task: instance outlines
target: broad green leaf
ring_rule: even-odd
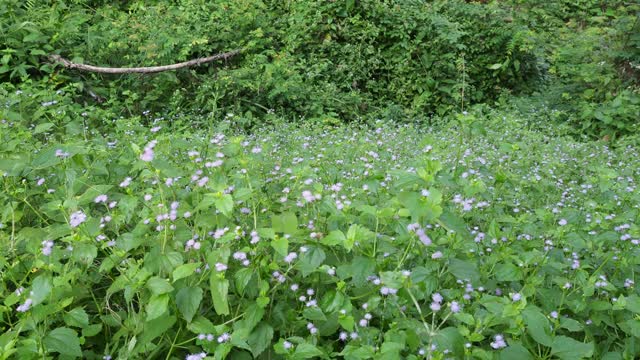
[[[352,345],[347,345],[339,355],[343,355],[345,360],[361,360],[370,359],[374,357],[375,353],[373,346],[369,345],[360,345],[356,346]]]
[[[178,309],[184,318],[187,322],[191,322],[191,321],[198,310],[203,297],[203,292],[201,288],[197,287],[187,287],[179,290],[176,296],[176,304]]]
[[[359,256],[354,259],[353,263],[349,267],[349,276],[352,276],[354,284],[357,286],[362,286],[365,282],[367,277],[375,271],[376,264],[372,259]]]
[[[265,313],[265,309],[261,307],[254,303],[249,305],[246,310],[243,318],[244,324],[248,329],[250,331],[261,321]]]
[[[323,312],[322,311],[319,307],[307,307],[303,310],[302,315],[307,319],[313,321],[326,321],[327,319]]]
[[[324,355],[324,353],[314,345],[307,343],[303,343],[296,346],[295,351],[291,359],[309,359],[315,357]]]
[[[474,260],[470,259],[465,261],[458,259],[450,259],[449,267],[449,271],[458,279],[465,280],[469,280],[473,282],[477,282],[480,278],[480,274]]]
[[[218,273],[212,272],[210,279],[210,286],[213,304],[215,310],[218,315],[228,315],[229,313],[228,298],[227,300],[229,284],[228,280],[219,277]]]
[[[233,197],[229,194],[224,194],[220,197],[215,198],[215,205],[217,209],[218,210],[224,215],[228,217],[232,215],[231,214],[233,209],[234,202],[233,204]]]
[[[551,331],[549,321],[538,309],[532,306],[529,306],[521,313],[528,332],[534,340],[540,344],[547,346],[551,346],[553,340],[551,336]]]
[[[274,334],[273,328],[265,322],[261,322],[253,331],[249,337],[247,341],[251,349],[252,355],[256,358],[269,347]]]
[[[307,277],[311,273],[318,269],[318,268],[324,261],[326,257],[325,253],[320,247],[312,246],[302,257],[300,261],[296,265],[301,269],[303,277]]]
[[[73,259],[77,261],[85,264],[89,264],[93,263],[93,261],[97,256],[97,247],[92,244],[80,243],[75,245],[73,249],[73,256],[72,254]]]
[[[328,246],[343,245],[345,244],[346,238],[345,234],[341,231],[339,230],[335,230],[333,231],[332,231],[326,236],[320,240],[320,244],[321,243]]]
[[[192,332],[196,334],[201,334],[214,333],[215,331],[215,325],[211,321],[206,318],[202,316],[197,316],[193,321],[187,324],[187,328]]]
[[[168,309],[169,295],[167,294],[162,294],[160,295],[152,296],[148,303],[146,307],[147,316],[145,321],[150,321],[159,317],[166,313]]]
[[[281,255],[282,256],[286,256],[288,253],[288,246],[289,242],[287,238],[283,237],[277,237],[277,238],[271,241],[271,245],[277,253]]]
[[[139,338],[138,345],[143,347],[151,341],[162,335],[172,327],[177,321],[176,316],[172,315],[166,315],[144,323],[144,329],[142,333]]]
[[[293,213],[284,213],[284,214],[272,216],[272,226],[274,231],[286,234],[293,234],[297,232],[298,225],[297,216]]]
[[[119,236],[116,242],[117,246],[125,251],[129,251],[137,248],[143,244],[145,239],[143,236],[136,236],[131,233],[124,233]]]
[[[581,323],[573,319],[562,317],[560,319],[560,325],[561,327],[573,332],[577,332],[585,330]]]
[[[48,297],[51,292],[52,288],[51,279],[48,275],[42,274],[34,279],[31,288],[31,293],[30,297],[32,300],[32,304],[33,306],[37,305],[41,303]]]
[[[172,275],[173,279],[173,283],[180,279],[188,277],[195,273],[196,269],[200,266],[200,263],[187,263],[189,264],[184,264],[179,266],[174,270]]]
[[[343,316],[338,319],[339,324],[346,330],[349,331],[353,331],[355,324],[355,319],[350,315],[346,316]]]
[[[640,297],[639,297],[635,294],[632,295],[626,298],[626,309],[632,311],[633,313],[640,314]]]
[[[517,281],[522,279],[522,270],[511,263],[503,263],[496,265],[495,271],[495,276],[496,280],[501,281]]]
[[[254,274],[254,270],[250,268],[242,268],[234,273],[235,286],[237,290],[240,295],[244,295],[245,289],[251,280]]]
[[[212,205],[214,205],[216,201],[216,197],[217,197],[215,193],[206,193],[208,194],[204,194],[202,198],[196,207],[195,210],[196,211],[209,209]]]
[[[591,342],[587,343],[581,342],[569,337],[563,336],[556,336],[553,340],[551,348],[551,353],[561,359],[572,360],[592,357],[594,350],[594,344]]]
[[[630,319],[619,323],[620,328],[625,332],[637,338],[640,338],[640,320],[632,319]]]
[[[381,360],[393,360],[401,358],[400,352],[406,347],[403,344],[394,342],[385,341],[380,348],[380,354],[375,358]]]
[[[55,126],[53,123],[44,123],[37,125],[33,131],[33,134],[39,134],[47,131]]]
[[[533,359],[533,357],[527,349],[519,343],[509,343],[509,346],[502,350],[499,355],[499,360],[510,360],[514,359],[521,360],[526,360]]]
[[[47,334],[44,339],[43,342],[47,352],[55,352],[75,358],[82,356],[82,351],[80,347],[80,342],[77,334],[74,330],[64,327],[58,327]]]
[[[79,307],[76,307],[65,314],[63,318],[65,322],[68,326],[72,326],[76,327],[83,328],[89,325],[89,320],[88,315],[84,309]]]
[[[464,352],[463,344],[464,340],[457,328],[452,327],[448,327],[438,331],[435,338],[438,344],[444,348],[450,350],[454,356],[460,357]]]
[[[91,337],[96,335],[99,334],[102,329],[102,325],[103,324],[99,323],[98,324],[94,324],[90,325],[87,326],[82,329],[82,336],[85,337]]]
[[[158,295],[168,293],[173,291],[174,289],[169,282],[165,279],[158,277],[150,277],[147,282],[147,286],[151,291],[154,295]]]
[[[468,233],[467,226],[464,221],[459,217],[453,213],[448,211],[444,211],[439,217],[440,221],[444,227],[448,230],[452,230],[456,232],[460,236],[466,236]]]

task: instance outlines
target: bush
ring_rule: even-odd
[[[369,113],[380,113],[390,106],[401,106],[409,113],[442,113],[461,106],[495,99],[499,92],[528,90],[539,76],[529,30],[508,20],[510,16],[497,5],[468,4],[462,0],[427,3],[409,0],[381,2],[368,0],[340,2],[317,1],[295,2],[244,0],[231,2],[206,2],[185,1],[147,5],[140,2],[92,7],[86,1],[60,5],[56,2],[49,8],[14,4],[5,6],[0,18],[10,28],[6,52],[14,54],[4,66],[4,80],[50,76],[63,83],[80,83],[112,104],[124,104],[130,114],[159,109],[179,94],[189,94],[191,111],[209,112],[214,109],[241,114],[248,112],[262,114],[271,109],[292,112],[308,117],[332,116],[352,120]],[[243,54],[223,64],[152,75],[109,76],[62,71],[43,64],[43,55],[55,52],[76,61],[108,66],[144,66],[173,63],[228,50],[243,47]]]

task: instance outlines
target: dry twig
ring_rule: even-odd
[[[169,65],[148,67],[117,68],[105,67],[100,67],[91,65],[74,63],[69,60],[64,58],[59,55],[50,55],[49,58],[53,61],[61,63],[65,68],[97,73],[114,74],[143,73],[155,73],[183,68],[192,66],[196,66],[216,60],[229,58],[241,52],[242,51],[238,49],[228,52],[214,55],[207,57],[201,58],[179,63]]]

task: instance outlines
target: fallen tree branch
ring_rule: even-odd
[[[65,68],[97,73],[114,74],[143,73],[155,73],[183,68],[185,67],[196,66],[216,60],[229,58],[241,52],[242,50],[238,49],[228,52],[214,55],[207,57],[201,58],[179,63],[169,65],[148,67],[117,68],[93,66],[91,65],[74,63],[69,60],[64,58],[59,55],[49,55],[50,60],[61,63]]]

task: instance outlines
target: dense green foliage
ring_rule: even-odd
[[[277,1],[247,0],[227,2],[180,1],[177,5],[165,3],[149,6],[138,3],[96,7],[53,2],[51,8],[23,5],[16,0],[7,2],[0,18],[8,25],[5,76],[15,80],[52,74],[57,81],[79,83],[111,102],[124,103],[131,112],[139,113],[145,110],[164,110],[161,104],[209,113],[218,108],[243,114],[248,111],[258,116],[271,109],[313,117],[332,116],[352,120],[368,113],[404,109],[412,114],[442,112],[459,107],[462,102],[480,102],[494,99],[504,90],[523,90],[537,81],[539,73],[528,28],[510,21],[508,12],[496,6],[481,6],[460,0],[425,3],[421,1]],[[67,72],[62,76],[42,59],[42,54],[59,53],[76,61],[109,66],[143,66],[174,63],[236,48],[244,49],[243,55],[231,60],[221,69],[212,66],[148,76],[96,76]]]
[[[22,83],[26,81],[43,81],[53,87],[72,84],[81,91],[76,101],[96,104],[132,115],[148,112],[214,114],[212,120],[227,112],[241,114],[246,127],[262,123],[267,113],[274,111],[331,122],[380,117],[412,121],[417,117],[463,109],[467,104],[492,102],[502,95],[539,93],[538,100],[564,112],[560,119],[575,124],[578,130],[593,135],[616,136],[636,132],[640,108],[638,85],[640,77],[640,5],[619,1],[517,1],[478,3],[460,0],[408,1],[271,1],[267,0],[159,2],[155,4],[117,2],[109,4],[88,1],[52,2],[48,5],[9,0],[0,4],[3,44],[0,80]],[[75,61],[114,67],[147,66],[173,63],[234,49],[243,49],[243,54],[220,64],[150,75],[105,76],[61,70],[46,59],[46,54],[61,54]]]
[[[438,358],[548,358],[575,359],[584,357],[633,358],[640,354],[637,343],[640,300],[634,284],[638,261],[638,151],[630,146],[615,151],[602,144],[580,144],[551,132],[524,129],[538,126],[508,115],[480,110],[448,120],[449,125],[437,131],[380,123],[375,128],[278,125],[251,136],[238,131],[231,115],[216,129],[190,132],[192,117],[155,121],[152,129],[131,118],[108,120],[110,132],[90,127],[73,141],[63,135],[70,130],[48,122],[30,130],[10,121],[2,124],[0,171],[4,171],[0,236],[3,248],[0,317],[0,355],[39,359],[43,353],[88,358],[180,358],[203,351],[214,358],[258,356],[295,359],[343,356],[348,359]],[[48,118],[74,110],[61,93],[45,106]],[[12,109],[38,95],[24,93],[8,95]]]
[[[396,0],[72,1],[4,1],[0,1],[0,330],[0,359],[379,359],[640,359],[640,294],[634,284],[640,264],[640,138],[637,133],[640,116],[640,6],[627,1],[571,0],[445,1]],[[102,75],[66,69],[48,61],[47,54],[60,54],[76,62],[115,67],[150,66],[178,62],[239,48],[243,52],[225,61],[157,74]]]
[[[570,121],[582,132],[592,135],[604,135],[613,136],[637,132],[640,116],[640,4],[626,1],[583,0],[579,1],[525,1],[516,13],[547,42],[547,54],[549,80],[540,97],[551,107],[563,111],[561,119]]]

